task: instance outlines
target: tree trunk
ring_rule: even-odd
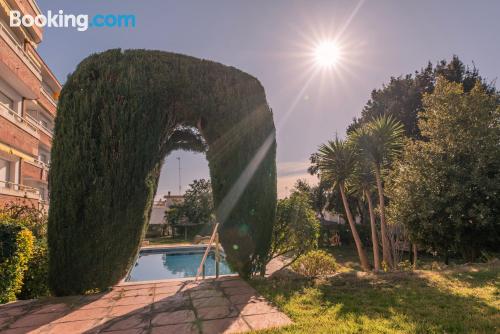
[[[414,243],[412,244],[413,256],[413,268],[416,269],[417,267],[418,250],[417,245],[418,244]]]
[[[388,234],[385,217],[385,204],[383,187],[381,177],[380,167],[377,165],[375,165],[375,174],[376,180],[379,199],[379,204],[381,223],[381,233],[383,256],[383,260],[388,267],[393,267],[393,261],[391,251],[390,241],[388,237]]]
[[[362,242],[357,231],[353,217],[351,212],[349,206],[345,192],[344,185],[343,183],[339,183],[339,186],[342,199],[346,214],[356,246],[361,266],[364,271],[369,271],[370,269],[367,258],[366,254],[363,248]]]
[[[376,221],[375,214],[373,210],[373,206],[371,196],[369,192],[370,191],[365,190],[365,195],[367,199],[368,206],[370,219],[371,233],[373,247],[374,263],[374,272],[378,272],[380,269],[379,248],[378,241],[376,225]]]

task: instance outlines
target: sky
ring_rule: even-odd
[[[421,1],[346,1],[240,0],[183,1],[155,0],[93,0],[79,1],[57,0],[38,0],[42,12],[63,10],[66,14],[132,14],[136,16],[136,28],[92,28],[83,32],[70,28],[47,28],[39,52],[58,78],[64,83],[67,75],[74,71],[78,63],[90,54],[113,48],[132,49],[137,48],[170,51],[207,59],[236,67],[258,78],[264,86],[277,128],[278,193],[280,197],[285,196],[298,178],[315,179],[307,174],[308,158],[320,144],[337,135],[344,136],[346,127],[354,117],[359,116],[373,89],[381,87],[390,77],[410,73],[423,67],[428,63],[451,58],[455,53],[467,64],[475,64],[483,77],[493,81],[500,76],[500,1]],[[181,183],[182,193],[193,179],[208,178],[208,164],[204,155],[177,151],[166,158],[159,184],[157,197],[170,191],[176,195],[179,191],[179,169],[177,157],[181,158]],[[314,49],[317,44],[329,40],[335,40],[340,50],[339,62],[332,68],[320,68],[314,61]]]

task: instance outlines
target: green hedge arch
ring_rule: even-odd
[[[61,93],[55,127],[50,175],[49,245],[50,263],[49,281],[55,295],[69,295],[104,289],[118,282],[132,264],[146,227],[164,158],[172,149],[204,150],[208,161],[218,220],[221,224],[220,236],[230,264],[246,278],[263,267],[269,246],[276,208],[276,147],[274,121],[262,86],[257,79],[235,68],[183,55],[159,51],[115,49],[92,55],[81,62],[74,73],[70,75]]]

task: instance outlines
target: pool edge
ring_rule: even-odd
[[[142,285],[159,283],[174,282],[180,282],[195,281],[195,277],[177,278],[173,278],[157,280],[139,281],[126,281],[130,274],[136,262],[141,250],[156,250],[178,248],[204,247],[206,248],[207,244],[183,244],[179,245],[173,244],[167,245],[163,245],[153,245],[141,246],[138,251],[134,259],[130,268],[128,269],[126,275],[114,286],[121,286]],[[226,277],[239,277],[239,274],[224,274],[219,276],[219,278]],[[198,281],[211,279],[216,279],[216,275],[212,276],[206,276],[205,279],[198,279]],[[219,246],[223,252],[223,247]],[[214,245],[210,246],[214,248]]]

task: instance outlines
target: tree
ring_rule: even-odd
[[[188,219],[190,223],[197,224],[204,224],[213,220],[214,210],[211,185],[210,181],[203,179],[195,180],[189,185],[189,189],[184,193],[184,202],[181,204],[184,209],[184,214]]]
[[[395,266],[393,253],[391,255],[391,248],[386,221],[385,212],[385,205],[384,190],[382,176],[383,169],[389,165],[399,153],[402,148],[403,142],[403,125],[390,116],[380,116],[351,133],[350,138],[360,151],[363,157],[372,165],[375,177],[378,192],[381,227],[381,233],[383,253],[383,259],[387,266]]]
[[[177,225],[181,223],[182,219],[186,217],[185,212],[185,206],[182,204],[172,204],[165,212],[165,218],[169,225],[173,225],[173,226]]]
[[[418,126],[419,112],[423,110],[423,106],[422,99],[424,94],[433,92],[437,77],[441,76],[450,81],[463,84],[465,92],[469,92],[478,80],[488,94],[495,94],[495,89],[493,85],[488,83],[479,75],[479,71],[474,66],[470,68],[464,64],[455,54],[450,61],[441,60],[435,66],[430,62],[423,68],[413,74],[409,74],[396,77],[391,77],[389,83],[384,85],[379,89],[374,89],[371,94],[371,97],[363,109],[361,117],[354,119],[352,124],[348,128],[348,132],[351,132],[374,119],[383,115],[390,115],[403,124],[406,136],[415,139],[421,139],[420,130]]]
[[[286,254],[291,259],[284,267],[288,266],[295,262],[299,257],[309,251],[317,248],[320,227],[318,219],[310,204],[307,194],[299,191],[295,191],[287,198],[278,201],[276,219],[273,231],[272,240],[269,257],[269,261],[275,258]]]
[[[353,173],[357,163],[357,152],[351,143],[342,140],[337,137],[326,144],[322,144],[319,148],[316,158],[316,162],[317,166],[314,168],[320,172],[320,178],[332,184],[339,189],[347,219],[349,223],[360,261],[362,269],[368,272],[369,268],[368,261],[363,246],[362,242],[357,231],[346,193],[346,183]]]
[[[443,78],[439,78],[433,93],[424,96],[424,110],[418,124],[426,141],[411,141],[406,145],[403,156],[393,170],[388,187],[390,200],[389,216],[391,220],[398,221],[405,225],[412,241],[439,252],[447,258],[448,254],[456,252],[469,261],[474,260],[482,250],[498,249],[500,242],[500,225],[498,219],[500,215],[500,112],[498,96],[492,95],[479,81],[468,93],[462,84],[449,82]]]
[[[168,223],[174,226],[180,224],[183,220],[187,220],[191,224],[203,225],[212,222],[214,219],[214,208],[210,181],[203,179],[195,180],[189,186],[184,195],[184,202],[171,205],[165,212],[165,217]],[[191,233],[198,233],[199,229],[194,230],[196,231],[191,230]]]
[[[298,192],[306,194],[309,200],[310,205],[316,213],[319,218],[324,219],[324,214],[323,212],[327,203],[328,196],[327,192],[328,184],[322,180],[316,185],[312,186],[308,184],[306,180],[298,179],[295,184],[292,192]]]
[[[373,171],[364,159],[361,158],[355,171],[351,181],[354,187],[362,198],[366,200],[368,207],[370,222],[371,235],[374,260],[374,269],[377,273],[380,269],[379,248],[379,244],[374,208],[372,200],[372,192],[375,182]]]

